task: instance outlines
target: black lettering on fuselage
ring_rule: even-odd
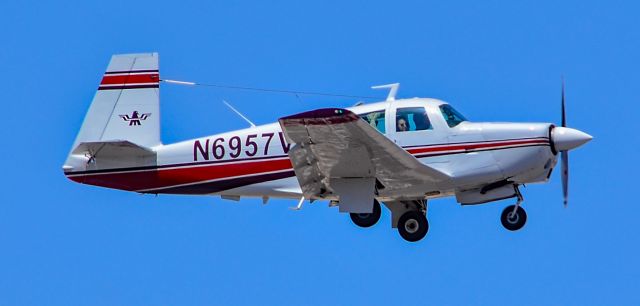
[[[258,136],[256,133],[251,135],[246,135],[243,146],[242,138],[238,136],[234,136],[230,138],[229,142],[225,142],[225,138],[218,138],[211,144],[210,139],[205,139],[204,144],[199,140],[195,140],[193,147],[193,161],[195,162],[201,159],[205,161],[209,161],[212,155],[215,160],[223,159],[225,155],[226,149],[230,149],[229,159],[235,159],[240,156],[243,148],[252,147],[252,151],[246,151],[245,154],[250,157],[255,155],[258,151],[258,143],[252,140]],[[265,140],[263,153],[265,157],[269,155],[270,143],[275,133],[261,133],[261,138]],[[282,149],[285,154],[289,152],[291,144],[287,143],[285,138],[283,132],[278,132],[279,139]],[[232,154],[231,152],[236,152]]]
[[[282,148],[285,154],[289,152],[290,146],[290,144],[286,142],[283,132],[279,132],[279,136],[280,142],[282,146]]]
[[[205,143],[204,149],[203,147],[199,140],[194,141],[193,157],[194,161],[198,161],[198,153],[197,155],[198,151],[204,160],[208,160],[210,159],[209,152],[209,139],[207,139]]]

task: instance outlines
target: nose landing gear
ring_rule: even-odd
[[[506,207],[503,211],[501,215],[501,222],[504,228],[511,231],[516,231],[520,229],[525,225],[527,217],[525,210],[519,205],[523,202],[523,198],[517,186],[514,186],[516,193],[518,199],[515,205],[511,205]]]
[[[517,207],[514,205],[510,205],[504,209],[501,215],[501,222],[504,227],[508,230],[512,231],[516,231],[520,229],[525,225],[527,217],[525,210],[521,207]]]

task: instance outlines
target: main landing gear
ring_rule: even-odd
[[[419,241],[425,237],[429,229],[429,225],[425,214],[419,211],[408,211],[402,215],[398,221],[397,228],[399,233],[406,241],[413,242]]]
[[[425,200],[417,200],[413,201],[400,201],[384,202],[385,206],[391,211],[392,227],[397,228],[401,237],[410,242],[415,242],[424,238],[428,232],[429,226],[426,216],[427,207]],[[364,228],[373,226],[378,222],[381,216],[381,204],[376,200],[374,200],[373,209],[373,213],[350,213],[350,217],[354,224]]]
[[[515,205],[511,205],[506,207],[503,211],[501,215],[501,222],[504,228],[511,231],[516,231],[520,229],[525,225],[527,218],[526,211],[519,205],[523,202],[523,198],[517,186],[514,186],[518,200]]]
[[[381,216],[381,207],[378,201],[374,199],[373,209],[373,213],[350,213],[350,216],[353,223],[360,227],[366,228],[375,225],[379,220]]]
[[[391,212],[392,228],[397,228],[398,232],[403,239],[410,242],[415,242],[424,238],[428,232],[429,228],[429,224],[426,217],[427,211],[427,200],[409,200],[405,201],[391,201],[383,203]]]

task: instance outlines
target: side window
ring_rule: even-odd
[[[410,107],[408,108],[398,108],[396,111],[396,131],[399,132],[413,131],[424,130],[428,130],[432,129],[432,126],[426,112],[425,108],[421,107]]]
[[[440,109],[442,114],[449,127],[454,127],[461,123],[462,122],[467,120],[464,116],[455,110],[454,108],[447,104],[443,104],[439,107]]]
[[[375,111],[377,112],[372,112],[358,115],[362,118],[362,119],[378,130],[379,132],[384,134],[386,132],[385,129],[385,111]]]

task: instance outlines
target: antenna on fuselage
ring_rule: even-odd
[[[392,84],[380,85],[370,87],[373,89],[389,89],[389,92],[386,101],[390,102],[391,101],[395,101],[396,95],[398,91],[400,84],[398,83],[394,83]]]
[[[251,127],[255,127],[256,125],[240,112],[237,110],[230,104],[225,100],[223,100],[223,103],[244,120],[249,123]]]

